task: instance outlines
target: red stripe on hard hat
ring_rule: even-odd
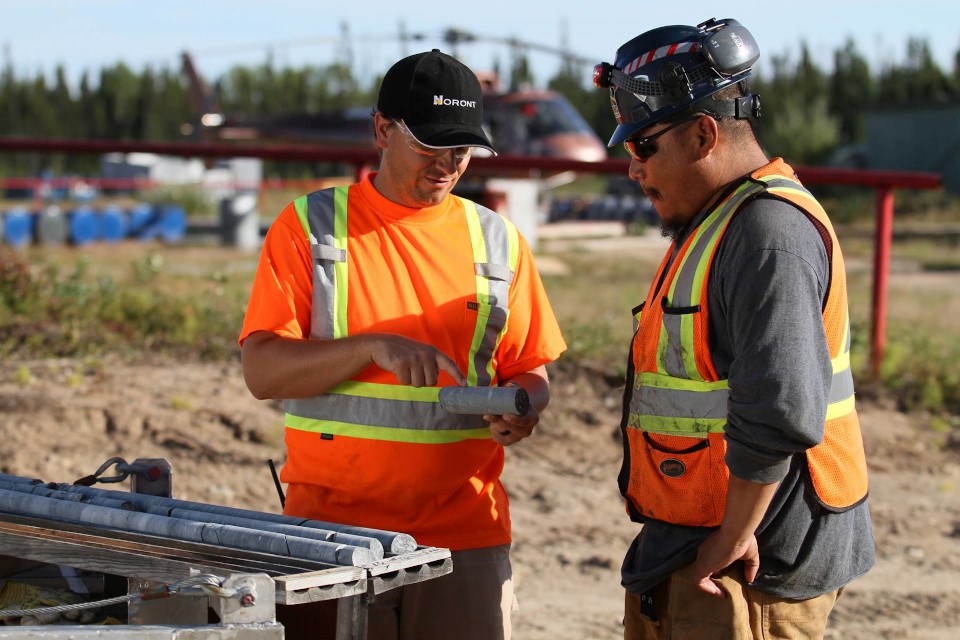
[[[696,53],[700,48],[700,42],[676,42],[673,44],[648,51],[642,54],[634,61],[624,67],[623,72],[629,75],[645,64],[649,64],[654,61],[667,56],[671,56],[678,53]]]
[[[663,57],[686,52],[695,53],[699,48],[699,43],[693,42],[681,42],[649,51],[641,55],[625,66],[624,73],[631,74],[641,66],[648,64],[653,61]]]

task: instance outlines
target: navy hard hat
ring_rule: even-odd
[[[678,25],[661,27],[646,32],[618,47],[614,64],[602,63],[594,68],[594,82],[599,88],[609,88],[612,109],[618,124],[608,144],[614,146],[626,140],[639,131],[659,122],[702,110],[718,117],[729,116],[743,119],[759,117],[759,96],[749,94],[730,101],[704,101],[726,87],[739,83],[752,75],[752,67],[759,57],[759,47],[750,32],[734,19],[711,19],[694,27]]]

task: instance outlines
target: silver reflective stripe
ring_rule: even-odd
[[[687,378],[682,350],[683,345],[679,337],[681,333],[681,315],[663,313],[662,318],[662,324],[665,335],[661,337],[660,346],[660,358],[663,371],[673,376]]]
[[[489,386],[492,382],[492,360],[508,318],[509,288],[514,276],[515,261],[513,244],[510,237],[511,231],[506,220],[490,209],[462,199],[462,204],[468,218],[475,212],[479,224],[480,238],[473,238],[475,270],[478,277],[477,298],[480,305],[477,315],[477,325],[471,345],[471,369],[468,373],[470,383],[479,386]]]
[[[854,382],[851,369],[847,368],[833,374],[831,383],[829,399],[829,404],[833,404],[847,400],[854,396]]]
[[[508,283],[512,282],[513,276],[513,272],[507,265],[484,263],[475,263],[476,274],[497,280],[503,281]]]
[[[723,419],[727,418],[729,392],[729,388],[703,389],[699,390],[655,387],[651,386],[638,386],[631,397],[631,413],[665,417]]]
[[[346,262],[346,251],[338,248],[325,245],[315,244],[310,246],[313,259],[316,260],[340,262]]]
[[[455,431],[481,428],[486,424],[480,416],[467,416],[449,413],[441,408],[438,402],[421,402],[332,393],[305,399],[291,401],[286,408],[288,413],[297,416],[367,426],[406,429]]]
[[[488,208],[464,200],[463,204],[465,209],[473,205],[479,218],[480,226],[486,251],[486,262],[476,261],[476,274],[490,279],[490,304],[506,307],[508,300],[509,286],[513,279],[514,274],[511,263],[511,245],[508,227],[505,219]]]
[[[335,260],[332,255],[339,252],[334,232],[335,228],[335,218],[334,189],[326,189],[309,194],[307,198],[307,217],[309,225],[311,246],[314,258],[314,270],[311,315],[311,337],[317,339],[331,339],[335,337],[336,292]],[[345,250],[342,261],[346,260]]]
[[[831,359],[831,363],[833,372],[829,398],[829,404],[835,405],[852,399],[855,393],[850,358],[851,334],[848,314],[844,329],[843,348],[836,357]]]

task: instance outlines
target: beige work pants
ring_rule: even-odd
[[[653,590],[653,606],[657,625],[641,615],[640,596],[626,592],[624,640],[814,640],[823,638],[828,617],[841,593],[842,589],[807,600],[793,600],[777,597],[746,586],[739,563],[715,579],[728,596],[721,599],[700,590],[692,578],[692,565],[678,570]]]
[[[410,585],[381,594],[370,606],[368,621],[368,640],[511,640],[511,612],[515,603],[508,544],[496,547],[452,552],[453,572],[442,577]]]

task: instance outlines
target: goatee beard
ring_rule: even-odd
[[[660,231],[661,236],[673,242],[677,240],[685,229],[685,225],[681,225],[674,223],[669,223],[661,220]]]

